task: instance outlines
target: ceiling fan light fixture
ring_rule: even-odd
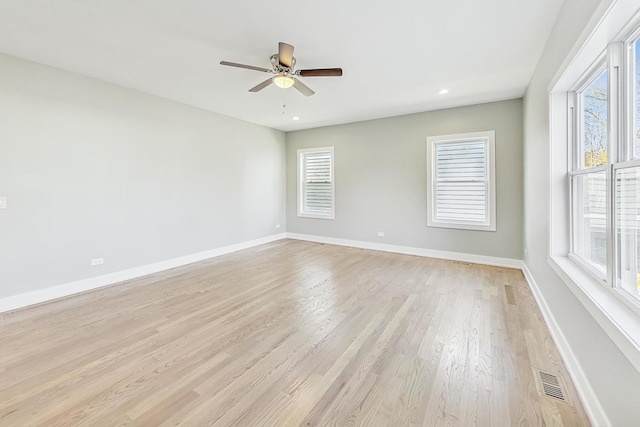
[[[273,83],[277,86],[284,89],[289,88],[294,85],[295,81],[295,79],[285,74],[278,74],[277,76],[273,77]]]
[[[273,84],[281,88],[286,89],[292,87],[305,96],[312,96],[315,92],[296,77],[339,77],[343,75],[342,68],[331,68],[313,69],[295,70],[296,59],[293,55],[294,49],[292,45],[283,42],[279,42],[278,47],[278,53],[274,54],[270,57],[271,69],[225,61],[220,62],[221,65],[247,69],[260,72],[272,74],[266,80],[249,89],[252,93],[258,92]]]

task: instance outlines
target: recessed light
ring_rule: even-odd
[[[441,89],[439,92],[439,94],[444,95],[442,94],[446,94],[450,91],[447,89]]]
[[[293,119],[295,121],[299,120],[299,117],[298,116],[294,116]]]

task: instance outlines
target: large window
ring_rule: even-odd
[[[617,0],[611,3],[599,20],[590,23],[567,59],[549,85],[549,128],[550,132],[549,173],[550,230],[548,263],[636,369],[640,370],[640,190],[640,63],[640,9],[636,0]],[[530,180],[548,172],[536,163],[528,162]],[[533,204],[541,195],[533,184],[528,200]],[[531,138],[529,149],[537,149],[538,140]],[[536,263],[534,256],[529,259],[525,248],[526,263]],[[528,220],[547,222],[546,218]]]
[[[495,131],[427,137],[428,203],[428,226],[489,231],[496,231],[494,161]]]
[[[607,286],[617,290],[622,297],[640,309],[640,107],[638,65],[640,44],[637,33],[625,41],[608,46],[603,62],[597,63],[582,81],[578,82],[568,98],[571,142],[571,168],[569,175],[571,194],[571,241],[570,256]]]
[[[334,219],[334,214],[335,210],[334,201],[335,190],[334,183],[334,167],[333,163],[334,153],[333,147],[326,147],[324,148],[302,149],[298,151],[298,216],[311,218]]]

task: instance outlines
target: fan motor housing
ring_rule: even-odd
[[[292,57],[291,63],[291,67],[286,67],[281,65],[279,59],[279,54],[275,54],[270,57],[270,61],[275,72],[277,73],[281,73],[281,72],[289,74],[293,74],[293,70],[295,66],[296,62],[296,58]]]

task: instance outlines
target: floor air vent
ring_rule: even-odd
[[[539,381],[540,390],[544,395],[561,401],[566,402],[565,394],[562,386],[557,376],[538,370],[535,370]]]

